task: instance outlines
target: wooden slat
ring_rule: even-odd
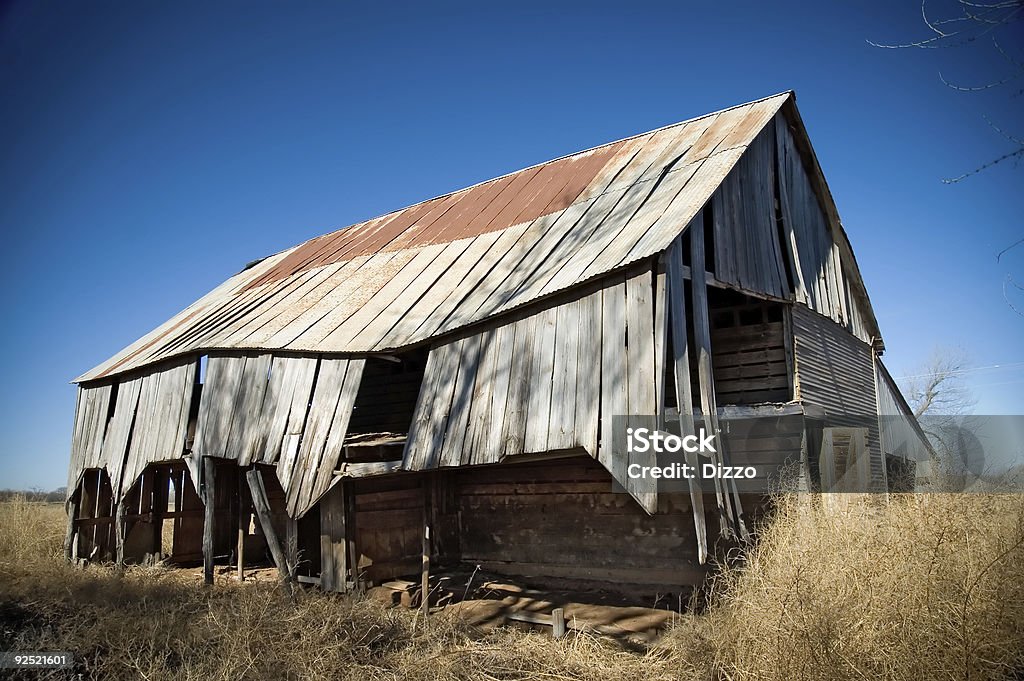
[[[684,280],[682,274],[682,237],[678,237],[673,243],[666,255],[668,318],[671,327],[672,349],[672,365],[680,433],[685,435],[696,432],[693,416],[688,337],[686,326],[686,300]],[[708,556],[708,545],[705,512],[703,502],[703,492],[699,480],[691,478],[688,484],[698,550],[699,562],[704,565]],[[696,452],[684,452],[685,462],[695,470],[700,466]],[[692,223],[687,229],[696,229]]]
[[[284,446],[286,435],[301,435],[312,389],[317,363],[316,358],[296,357],[274,357],[270,368],[270,377],[258,427],[260,435],[257,443],[259,447],[254,459],[257,463],[276,464],[285,450]],[[287,487],[287,482],[282,479],[282,486]]]
[[[481,351],[482,339],[479,333],[458,341],[459,367],[454,386],[453,398],[448,416],[446,432],[441,450],[440,466],[448,467],[461,465],[468,427],[474,389],[476,383]]]
[[[466,437],[461,460],[464,465],[488,463],[497,461],[497,457],[492,459],[488,450],[488,442],[493,421],[497,419],[499,433],[502,415],[493,411],[493,394],[503,384],[507,392],[507,358],[503,357],[500,345],[501,338],[497,329],[490,329],[481,334],[481,344],[479,366],[473,392]],[[504,374],[504,381],[499,380],[500,374]]]
[[[538,314],[535,342],[533,346],[532,359],[527,394],[526,422],[523,452],[545,452],[548,448],[547,443],[550,418],[553,383],[557,319],[557,308],[549,308]]]
[[[598,454],[598,433],[600,420],[602,368],[602,292],[598,290],[580,300],[578,323],[578,341],[577,354],[578,362],[576,390],[575,437],[577,444],[585,448],[590,455],[596,458]]]
[[[550,414],[547,438],[547,449],[551,450],[572,448],[578,444],[576,427],[577,375],[579,368],[578,354],[580,319],[580,303],[577,299],[556,307],[556,330],[553,365],[552,389],[550,401]]]
[[[625,303],[625,280],[606,287],[602,292],[602,322],[601,353],[602,359],[601,382],[601,441],[598,459],[619,483],[625,479],[626,466],[625,452],[615,452],[612,439],[613,416],[626,415],[628,409],[627,386],[627,356],[624,345],[626,332]]]
[[[625,306],[627,345],[623,352],[628,354],[626,381],[627,403],[627,414],[631,415],[631,421],[638,423],[643,420],[643,426],[652,429],[657,428],[656,411],[654,337],[654,309],[652,275],[650,269],[625,279]],[[657,481],[634,480],[627,476],[618,479],[649,514],[657,509]],[[628,464],[638,463],[643,466],[657,465],[653,452],[642,453],[634,452],[628,458]]]
[[[708,316],[707,287],[704,265],[705,259],[703,218],[692,221],[687,230],[690,236],[691,271],[693,306],[693,326],[700,392],[701,409],[705,428],[716,435],[720,433],[718,422],[713,373],[710,327]],[[728,484],[716,476],[715,481],[717,499],[722,520],[720,527],[723,534],[730,535],[737,533],[745,537],[746,533],[739,496],[735,489],[735,483]],[[727,466],[728,460],[721,437],[716,437],[717,450],[712,456],[714,463]]]
[[[501,441],[504,446],[503,455],[512,455],[524,452],[533,358],[537,336],[538,315],[533,315],[515,323],[514,340],[509,375],[509,387],[506,411],[501,433]]]

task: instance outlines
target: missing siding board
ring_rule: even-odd
[[[359,454],[359,441],[375,441],[371,436],[380,435],[376,440],[396,439],[399,435],[404,438],[409,432],[426,365],[426,351],[418,351],[400,355],[398,362],[368,358],[356,397],[346,437],[347,448],[344,460],[352,462],[367,460],[379,460],[387,447],[367,447],[364,454]],[[400,453],[392,458],[400,458]]]

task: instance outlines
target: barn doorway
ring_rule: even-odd
[[[202,558],[202,540],[203,506],[184,461],[149,465],[130,488],[122,501],[125,526],[124,533],[124,559],[126,563],[153,563],[161,561],[180,566],[198,565]]]

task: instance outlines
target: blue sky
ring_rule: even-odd
[[[951,187],[940,182],[1007,151],[1009,145],[982,120],[985,112],[1020,135],[1022,100],[957,93],[939,83],[937,70],[966,81],[983,81],[1003,71],[999,55],[983,46],[957,51],[879,50],[864,40],[897,41],[925,35],[916,0],[869,3],[518,3],[508,10],[491,3],[65,3],[30,0],[0,8],[0,213],[3,303],[0,486],[54,488],[65,481],[75,394],[68,381],[154,327],[251,261],[323,232],[563,154],[784,90],[793,90],[859,260],[887,344],[886,361],[895,376],[912,374],[935,346],[961,346],[980,370],[967,375],[981,413],[1024,413],[1024,320],[1003,301],[1002,279],[1013,272],[1024,281],[1024,246],[995,261],[998,252],[1024,235],[1023,167],[1005,164]],[[1012,47],[1022,49],[1020,23]]]

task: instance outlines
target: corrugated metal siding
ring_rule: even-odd
[[[516,308],[536,299],[591,280],[664,250],[705,204],[760,130],[767,126],[791,95],[787,93],[713,114],[540,166],[534,177],[529,170],[401,211],[302,245],[272,257],[239,274],[152,333],[75,380],[88,381],[198,350],[237,348],[343,353],[375,352],[406,346]],[[496,202],[509,201],[498,212]],[[575,201],[560,209],[572,194]]]
[[[878,408],[880,427],[880,441],[882,450],[885,454],[919,462],[929,460],[931,449],[926,436],[923,432],[895,382],[881,361],[876,359],[878,395]]]
[[[803,403],[822,407],[826,413],[826,426],[844,426],[868,429],[867,442],[871,457],[871,482],[879,489],[885,490],[885,469],[880,452],[874,367],[871,348],[833,321],[801,305],[792,305],[792,315],[798,396]]]

